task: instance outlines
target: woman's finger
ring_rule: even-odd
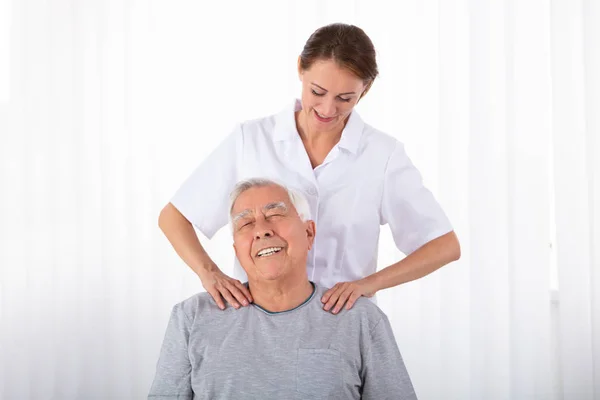
[[[218,289],[225,300],[232,306],[237,309],[240,307],[239,303],[235,300],[230,291],[222,284],[221,284]]]
[[[324,309],[325,311],[329,311],[337,301],[340,295],[343,291],[343,287],[341,284],[330,297],[326,304],[325,303]]]
[[[351,309],[354,305],[355,303],[361,295],[356,291],[354,291],[350,296],[347,302],[346,303],[346,310],[347,310]]]
[[[252,303],[253,301],[253,299],[248,288],[244,285],[238,280],[233,280],[234,284],[243,294],[247,300],[248,302]]]
[[[240,289],[235,285],[235,283],[230,281],[226,283],[226,287],[230,292],[235,299],[241,304],[245,306],[247,306],[249,303],[247,299]]]
[[[214,286],[206,291],[211,295],[218,307],[222,310],[226,309],[225,308],[220,292],[219,292]]]
[[[343,292],[340,295],[335,307],[332,312],[336,314],[340,311],[346,302],[352,292],[352,289],[348,288]]]
[[[322,304],[323,303],[327,303],[333,293],[338,289],[340,284],[338,283],[331,288],[325,292],[321,299]]]

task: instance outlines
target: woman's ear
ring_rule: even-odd
[[[297,64],[298,74],[299,80],[302,81],[303,71],[303,70],[301,66],[301,58],[302,57],[298,56]]]
[[[362,93],[357,102],[359,101],[367,94],[371,87],[374,81],[372,79],[365,87],[365,88]]]

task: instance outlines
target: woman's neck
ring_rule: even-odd
[[[314,148],[329,147],[330,150],[334,145],[338,143],[342,135],[343,127],[327,131],[320,131],[310,128],[310,127],[306,120],[306,114],[299,111],[296,114],[296,126],[299,134],[304,144],[309,147]]]

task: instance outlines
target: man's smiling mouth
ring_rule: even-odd
[[[257,257],[265,257],[270,256],[279,252],[282,250],[282,247],[269,247],[261,250],[257,253]]]

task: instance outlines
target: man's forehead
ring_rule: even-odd
[[[271,208],[276,203],[285,207],[289,204],[289,198],[286,191],[279,187],[272,186],[274,187],[262,187],[249,189],[238,196],[232,209],[233,213],[239,212],[245,210],[263,209],[267,207]]]
[[[274,200],[276,201],[261,202],[251,203],[253,204],[245,203],[236,204],[233,210],[233,214],[240,213],[248,214],[249,213],[254,213],[256,209],[264,210],[268,210],[272,209],[281,208],[288,209],[287,203],[283,200]]]

